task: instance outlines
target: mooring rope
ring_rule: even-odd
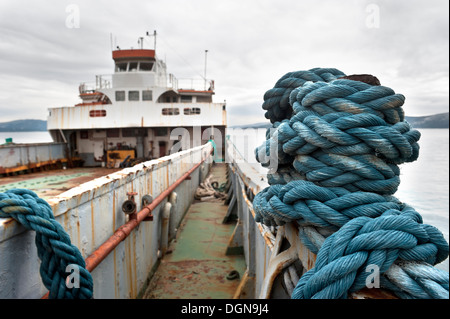
[[[316,68],[311,70],[286,73],[264,96],[263,109],[267,110],[266,116],[272,123],[272,128],[267,131],[265,142],[255,150],[256,159],[264,166],[269,168],[268,179],[270,186],[258,193],[253,200],[256,221],[272,227],[295,221],[299,224],[299,236],[304,245],[317,255],[315,266],[301,277],[292,294],[292,298],[347,298],[348,294],[365,287],[370,273],[365,269],[376,266],[380,274],[380,286],[392,290],[399,298],[449,298],[449,273],[432,267],[448,257],[449,247],[441,232],[435,227],[424,224],[419,213],[393,196],[400,183],[400,170],[398,165],[414,161],[418,158],[420,133],[405,122],[403,107],[405,97],[380,84],[377,78],[367,75],[347,76],[339,70]]]
[[[0,194],[0,218],[8,218],[12,217],[27,229],[36,231],[35,242],[38,256],[41,261],[40,270],[40,274],[44,285],[49,291],[49,298],[66,299],[90,299],[93,295],[93,280],[91,274],[85,269],[85,262],[78,248],[72,244],[69,236],[64,229],[54,218],[52,210],[49,204],[44,200],[40,198],[32,191],[25,189],[12,189]]]

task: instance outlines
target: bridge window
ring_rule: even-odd
[[[139,101],[139,91],[129,91],[128,94],[128,100],[131,101]]]
[[[139,71],[152,71],[153,65],[153,63],[149,62],[140,62],[139,69]]]
[[[142,100],[145,101],[152,101],[152,91],[150,90],[143,90],[142,93]]]
[[[179,109],[177,108],[163,108],[162,111],[162,115],[179,115]]]
[[[129,63],[129,67],[128,71],[137,71],[138,66],[138,62],[131,62]]]
[[[125,101],[125,91],[116,91],[115,94],[116,101]]]
[[[127,63],[116,63],[116,72],[126,72],[127,70]]]

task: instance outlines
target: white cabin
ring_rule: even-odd
[[[167,74],[166,64],[155,55],[155,50],[145,49],[113,50],[112,55],[115,65],[113,75],[97,75],[95,85],[90,86],[82,82],[79,88],[82,103],[68,107],[50,108],[47,123],[47,127],[55,142],[68,142],[68,157],[81,159],[85,166],[102,166],[110,164],[109,153],[116,152],[116,159],[122,158],[117,153],[130,154],[132,158],[147,160],[161,157],[180,150],[203,144],[213,136],[217,144],[222,145],[227,124],[225,103],[213,103],[214,81],[210,80],[200,81],[191,80],[179,81],[171,74]]]

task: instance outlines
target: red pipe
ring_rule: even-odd
[[[87,270],[91,272],[118,246],[120,242],[124,240],[131,232],[135,228],[171,193],[207,159],[205,158],[198,163],[184,174],[169,187],[156,197],[152,202],[137,213],[137,218],[129,220],[129,221],[117,229],[113,235],[100,246],[89,256],[85,260]],[[48,292],[42,299],[47,299],[49,294]]]
[[[86,265],[86,269],[90,272],[96,268],[100,262],[104,260],[113,249],[131,233],[131,231],[139,225],[166,197],[194,171],[206,160],[204,159],[198,163],[183,175],[168,188],[155,198],[152,202],[137,213],[137,218],[129,221],[117,229],[114,234],[99,247],[88,257],[85,259]]]

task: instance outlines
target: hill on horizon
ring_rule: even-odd
[[[449,128],[449,112],[442,113],[426,116],[419,116],[415,117],[411,116],[405,116],[405,120],[409,122],[413,128]],[[271,123],[267,119],[267,122],[262,122],[249,124],[230,126],[230,128],[268,128],[272,127]]]
[[[40,131],[47,131],[47,122],[44,120],[29,119],[26,119],[22,120],[18,120],[0,123],[0,132],[19,132]]]
[[[6,122],[0,123],[0,132],[19,132],[42,131],[47,131],[47,124],[45,120],[29,119],[25,119],[23,120],[17,120]],[[416,117],[410,116],[406,116],[405,119],[411,124],[413,128],[449,128],[449,112],[425,116],[420,116]],[[231,128],[268,128],[272,126],[268,120],[267,122],[262,122],[249,124],[228,126]]]

